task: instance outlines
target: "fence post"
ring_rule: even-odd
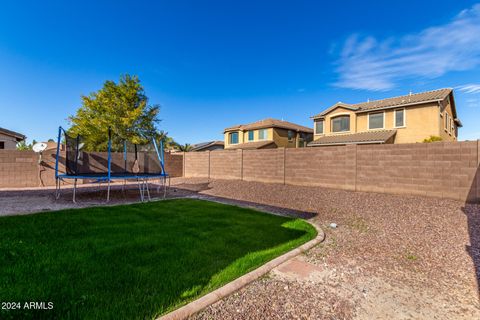
[[[283,183],[285,186],[286,180],[286,149],[284,146],[283,151]]]
[[[184,150],[183,155],[183,160],[182,175],[185,179],[186,175],[186,153]]]
[[[210,150],[206,151],[208,152],[208,179],[210,182],[210,158],[211,152]]]
[[[480,203],[480,139],[477,139],[477,163],[475,176],[476,178],[476,199],[473,201],[477,201],[475,202]]]
[[[240,151],[240,180],[243,181],[243,149],[239,149]]]

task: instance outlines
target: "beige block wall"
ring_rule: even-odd
[[[323,148],[286,149],[282,148],[266,150],[226,150],[218,154],[213,161],[209,162],[208,157],[192,157],[188,155],[185,159],[186,177],[211,177],[217,179],[239,179],[253,181],[309,186],[316,186],[359,191],[417,195],[454,199],[464,201],[480,201],[480,141],[467,141],[465,142],[451,142],[375,145],[354,145]],[[212,155],[217,152],[211,152],[210,159],[213,159]]]
[[[275,149],[255,150],[243,150],[243,180],[250,181],[254,181],[274,183],[284,183],[284,162],[285,148],[279,148]]]
[[[210,154],[210,178],[217,179],[242,179],[242,154],[243,150],[237,149],[238,150],[220,151],[212,151]]]
[[[42,157],[42,162],[38,164],[39,155],[31,151],[24,151],[0,150],[0,188],[27,187],[55,186],[55,166],[56,150],[44,151]],[[165,153],[165,169],[170,176],[174,177],[183,176],[183,154],[171,154]],[[98,172],[105,171],[106,165],[106,161],[101,159],[106,159],[106,154],[100,153],[93,153],[82,158],[82,165]],[[112,168],[124,166],[123,153],[112,153]],[[59,169],[60,174],[65,172],[64,164],[65,158],[65,154],[63,151],[60,156]],[[144,157],[140,153],[139,162],[144,163]]]

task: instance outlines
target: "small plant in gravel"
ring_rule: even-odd
[[[405,258],[410,261],[416,261],[420,258],[417,255],[409,251],[408,250],[405,254]]]
[[[363,217],[356,215],[354,215],[348,220],[347,225],[351,227],[352,229],[356,230],[361,233],[365,233],[369,231],[370,229],[366,221]]]

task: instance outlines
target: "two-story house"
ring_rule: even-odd
[[[224,135],[225,149],[259,149],[283,147],[288,148],[295,148],[304,147],[313,139],[313,129],[282,120],[273,119],[269,118],[248,124],[238,125],[224,129]]]
[[[416,143],[433,136],[441,137],[445,141],[453,141],[458,139],[458,128],[463,126],[457,116],[454,98],[452,89],[447,88],[385,99],[354,104],[350,104],[339,102],[320,113],[312,117],[314,124],[314,140],[307,146],[320,146],[354,144]]]

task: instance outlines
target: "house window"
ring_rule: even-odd
[[[449,116],[447,112],[445,112],[445,118],[444,127],[445,131],[449,131],[448,130]]]
[[[6,142],[0,141],[0,149],[5,149],[5,143]]]
[[[338,116],[334,118],[331,120],[332,126],[332,132],[341,132],[350,131],[350,116],[348,115],[344,115],[346,116]]]
[[[324,121],[322,120],[320,121],[316,121],[315,124],[315,133],[318,134],[323,134],[324,132]]]
[[[266,140],[267,138],[267,129],[261,129],[258,131],[259,135],[259,140]]]
[[[253,141],[254,139],[254,131],[250,130],[249,132],[248,130],[248,141]]]
[[[369,123],[369,129],[383,129],[384,127],[384,113],[382,112],[378,113],[371,113],[368,115]]]
[[[405,127],[405,109],[399,109],[401,110],[396,110],[394,111],[394,115],[395,127]]]
[[[292,130],[288,130],[287,136],[288,134],[288,140],[291,141],[293,140],[294,136],[294,132]]]
[[[229,143],[232,144],[238,144],[238,132],[233,132],[229,134]]]

